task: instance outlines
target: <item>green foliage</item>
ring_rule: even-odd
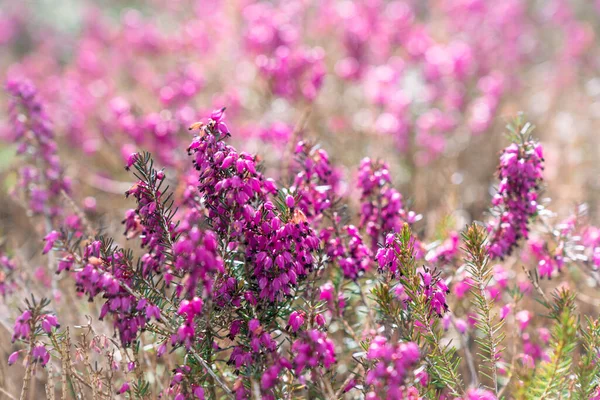
[[[524,143],[529,140],[531,134],[536,127],[526,120],[524,113],[519,112],[517,116],[506,126],[507,131],[507,136],[510,141],[514,143]]]
[[[586,400],[592,398],[593,393],[600,383],[600,363],[598,363],[598,355],[600,351],[600,320],[594,320],[586,318],[587,325],[581,332],[581,338],[583,350],[581,358],[576,368],[576,374],[577,378],[575,398],[579,400]]]
[[[555,321],[552,330],[552,337],[550,345],[550,360],[539,365],[535,371],[526,393],[526,398],[532,400],[568,398],[569,392],[568,380],[573,366],[573,352],[577,345],[577,336],[578,321],[575,312],[575,296],[567,291],[561,291],[554,295],[555,299],[549,317]]]
[[[494,301],[487,295],[486,290],[492,277],[492,269],[490,265],[486,244],[487,238],[485,228],[476,224],[471,224],[463,234],[464,244],[464,250],[467,254],[466,263],[467,269],[473,282],[473,302],[478,316],[476,324],[476,328],[481,332],[482,337],[476,339],[479,349],[479,355],[484,361],[481,367],[481,374],[493,383],[487,387],[498,393],[497,358],[503,349],[502,342],[505,336],[502,330],[504,321],[498,320],[492,312]]]

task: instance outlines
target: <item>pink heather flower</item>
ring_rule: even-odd
[[[336,361],[334,343],[328,338],[326,333],[314,329],[306,332],[292,344],[292,352],[294,355],[291,361],[295,372],[299,374],[305,369],[311,369],[322,365],[327,371]]]
[[[523,311],[518,312],[515,317],[519,325],[519,330],[524,331],[527,327],[530,321],[531,317],[531,316],[530,312],[526,310],[521,310]]]
[[[315,317],[315,322],[319,327],[323,327],[325,324],[326,323],[325,318],[323,315],[324,314],[317,314]]]
[[[260,326],[260,322],[256,319],[251,319],[248,324],[248,328],[249,332],[254,333],[252,334],[257,334],[258,330],[259,331]]]
[[[295,200],[294,200],[293,196],[289,195],[287,195],[285,201],[288,208],[293,208],[295,204]]]
[[[464,298],[467,293],[471,290],[473,282],[471,278],[467,277],[466,276],[463,280],[459,281],[456,282],[452,287],[453,294],[459,299],[460,299]]]
[[[335,288],[331,282],[327,282],[320,287],[320,295],[319,299],[322,300],[329,302],[333,301],[335,294]]]
[[[280,365],[273,365],[268,368],[263,374],[261,381],[261,385],[262,389],[270,389],[275,386],[278,381],[278,376],[281,369]]]
[[[140,157],[139,153],[135,152],[127,156],[126,164],[125,169],[128,170],[137,162]]]
[[[259,70],[260,75],[266,78],[274,94],[292,100],[297,100],[304,99],[311,102],[315,99],[320,88],[325,74],[325,67],[323,62],[324,56],[324,51],[320,48],[293,48],[286,46],[278,46],[270,56],[263,54],[259,55],[256,59],[256,64]]]
[[[33,348],[32,355],[33,362],[37,362],[44,366],[47,364],[50,358],[50,354],[49,353],[44,345],[38,345]]]
[[[311,223],[316,224],[323,218],[323,212],[331,208],[336,200],[336,196],[340,186],[340,178],[339,174],[330,163],[329,156],[326,151],[315,146],[311,146],[308,142],[301,141],[296,144],[295,153],[297,163],[295,170],[294,182],[291,188],[296,197],[295,201],[297,206],[306,216]]]
[[[460,249],[460,245],[459,234],[456,232],[451,232],[448,238],[438,246],[428,252],[425,257],[426,261],[430,263],[435,263],[436,266],[441,267],[452,263],[454,259],[458,254]]]
[[[369,267],[371,263],[371,252],[368,246],[364,244],[363,239],[358,229],[352,225],[347,225],[342,228],[337,230],[331,227],[321,231],[320,238],[325,245],[325,249],[327,256],[340,267],[343,273],[345,278],[355,280],[359,278]]]
[[[8,364],[9,366],[12,365],[18,360],[19,356],[19,351],[14,351],[16,352],[11,353],[9,357],[8,358]]]
[[[45,244],[43,250],[43,254],[47,254],[54,246],[55,242],[59,240],[62,236],[59,232],[55,231],[51,231],[51,232],[47,234],[44,238]]]
[[[551,332],[546,328],[538,328],[538,331],[537,329],[539,339],[545,344],[548,344],[550,340],[551,336]]]
[[[18,78],[10,78],[6,84],[6,89],[9,95],[9,117],[11,128],[11,139],[18,145],[17,152],[28,157],[30,164],[23,167],[20,171],[18,187],[26,196],[30,210],[35,214],[45,216],[58,225],[62,211],[59,204],[62,197],[62,191],[70,193],[70,181],[64,177],[63,171],[57,151],[58,146],[54,139],[51,123],[46,111],[45,106],[39,98],[36,88],[32,82],[26,79]]]
[[[466,400],[497,400],[497,397],[491,392],[487,390],[479,388],[472,388],[467,391],[467,392],[464,398]]]
[[[428,384],[429,380],[429,376],[425,368],[421,367],[414,371],[415,379],[419,384],[425,387]]]
[[[377,393],[385,394],[394,398],[405,398],[402,392],[408,373],[420,359],[420,354],[418,346],[414,342],[388,343],[387,339],[381,336],[377,336],[371,341],[367,354],[367,359],[374,361],[373,367],[368,370],[365,380],[365,384],[373,386],[374,392],[369,393],[370,398],[377,398]]]
[[[157,350],[157,357],[160,357],[166,353],[167,349],[167,347],[166,343],[164,343],[160,345]]]
[[[257,289],[255,296],[260,301],[282,301],[286,295],[290,295],[293,287],[312,270],[315,260],[315,252],[319,246],[319,240],[306,218],[300,210],[295,210],[291,219],[284,218],[278,211],[268,196],[276,192],[276,188],[272,181],[264,178],[256,169],[256,158],[244,152],[239,153],[232,147],[227,145],[222,141],[224,137],[216,125],[218,121],[211,119],[208,124],[202,127],[203,134],[196,137],[188,149],[190,154],[194,154],[194,165],[199,173],[199,190],[208,211],[208,217],[217,236],[232,238],[229,246],[245,252],[248,263],[254,266],[248,279],[252,281]],[[290,239],[296,244],[289,248]]]
[[[120,388],[117,392],[117,394],[123,394],[129,391],[130,389],[130,384],[128,382],[124,382]]]
[[[58,328],[59,326],[56,316],[48,314],[46,314],[41,318],[42,324],[42,329],[47,333],[51,333],[53,327]]]
[[[32,316],[30,310],[26,310],[16,319],[14,327],[14,332],[12,338],[13,343],[16,339],[21,339],[25,340],[30,338],[31,330],[30,321]]]
[[[504,150],[500,158],[500,164],[498,168],[498,176],[500,181],[497,194],[493,198],[492,203],[496,211],[497,216],[490,224],[491,237],[489,251],[492,258],[501,258],[510,255],[520,238],[528,238],[528,222],[537,211],[537,200],[539,187],[542,183],[543,157],[541,145],[533,140],[528,140],[523,143],[513,143]]]
[[[193,393],[196,398],[200,400],[204,400],[205,398],[204,389],[201,387],[196,387],[193,392]]]
[[[405,211],[402,195],[391,186],[391,179],[388,165],[383,162],[377,162],[365,157],[361,162],[359,169],[357,187],[361,190],[360,227],[365,229],[371,240],[371,248],[374,252],[379,244],[388,233],[399,233],[404,222],[413,223],[421,217]]]
[[[290,315],[288,319],[288,326],[292,328],[292,332],[297,332],[304,323],[304,314],[303,312],[293,311]]]
[[[466,331],[468,327],[467,322],[466,324],[465,320],[457,318],[455,321],[455,326],[459,333],[464,334]]]
[[[509,304],[507,304],[503,306],[500,311],[500,319],[504,320],[507,317],[511,310],[511,305]]]
[[[450,327],[452,322],[452,318],[450,314],[445,314],[442,318],[442,326],[445,331],[448,331]]]

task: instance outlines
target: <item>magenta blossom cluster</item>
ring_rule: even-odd
[[[466,400],[497,400],[497,398],[495,394],[490,391],[485,389],[479,388],[472,388],[467,391],[467,392],[464,398]]]
[[[324,367],[326,370],[331,368],[336,361],[334,343],[328,338],[326,333],[316,329],[312,329],[305,332],[293,343],[291,348],[293,355],[292,362],[294,371],[300,375],[304,370],[308,369],[312,370],[320,366]]]
[[[49,118],[32,82],[26,79],[14,78],[7,81],[6,88],[10,96],[9,105],[9,114],[12,127],[12,140],[18,144],[18,153],[31,158],[35,162],[22,168],[20,172],[19,188],[23,189],[28,197],[29,207],[35,214],[44,215],[51,218],[59,214],[60,209],[57,203],[61,196],[61,191],[70,192],[71,183],[64,175],[57,152],[57,147]]]
[[[244,35],[247,53],[255,58],[254,62],[259,74],[266,80],[270,90],[274,95],[293,101],[314,101],[322,84],[326,72],[324,63],[325,53],[321,47],[310,47],[299,43],[299,33],[295,12],[304,5],[294,4],[289,7],[274,6],[264,2],[257,2],[244,8],[243,17],[247,25]]]
[[[594,226],[589,226],[583,233],[582,238],[582,242],[588,251],[588,258],[590,261],[593,269],[598,270],[600,267],[600,229]]]
[[[212,113],[208,125],[200,124],[200,134],[195,137],[188,149],[189,153],[194,155],[194,165],[198,173],[198,191],[202,195],[204,204],[208,211],[208,218],[212,221],[215,232],[223,236],[227,235],[232,242],[231,247],[235,245],[242,235],[246,219],[256,214],[255,205],[266,200],[267,194],[276,192],[276,187],[273,181],[265,178],[256,170],[256,158],[245,152],[238,153],[233,147],[226,144],[223,140],[231,134],[224,122],[224,110],[219,110]]]
[[[244,251],[246,260],[253,265],[250,277],[255,286],[253,289],[261,300],[280,301],[291,293],[291,289],[312,270],[315,259],[314,253],[319,246],[319,240],[301,210],[295,207],[295,200],[289,195],[285,201],[287,212],[283,212],[267,197],[277,190],[272,180],[266,179],[257,171],[255,157],[245,153],[239,153],[232,147],[225,144],[222,140],[230,134],[223,120],[223,110],[218,110],[212,114],[208,124],[201,126],[201,132],[190,145],[189,151],[195,155],[194,164],[199,173],[199,192],[208,211],[208,217],[214,229],[226,243],[229,250]]]
[[[339,232],[333,227],[323,230],[320,235],[321,239],[325,245],[325,252],[330,259],[338,264],[343,273],[345,278],[355,280],[368,270],[372,261],[371,249],[365,244],[359,231],[354,225],[348,225],[341,228]]]
[[[275,95],[292,100],[299,100],[314,101],[322,84],[325,73],[324,58],[324,51],[320,48],[310,48],[304,47],[291,49],[283,46],[277,48],[271,56],[261,55],[257,57],[256,62],[259,72],[267,81],[271,90]]]
[[[372,400],[399,398],[410,398],[418,393],[417,388],[407,386],[407,378],[412,375],[420,359],[420,351],[418,345],[413,342],[390,343],[384,336],[377,336],[370,342],[367,354],[367,359],[373,362],[372,367],[368,371],[365,378],[365,384],[369,389],[366,398]],[[421,376],[422,384],[426,385],[427,376]],[[410,393],[414,390],[417,393]]]
[[[296,215],[287,222],[282,222],[275,212],[273,204],[268,201],[247,221],[247,237],[246,257],[254,266],[253,274],[258,284],[259,290],[259,297],[274,301],[281,301],[285,295],[291,294],[291,289],[297,285],[298,279],[306,277],[313,269],[313,265],[316,260],[313,254],[319,247],[319,240],[304,217]]]
[[[304,213],[310,223],[314,226],[322,225],[324,216],[327,215],[331,226],[321,228],[319,236],[329,260],[337,264],[341,269],[346,278],[355,280],[367,270],[371,262],[371,251],[369,246],[365,245],[361,234],[358,228],[352,225],[339,226],[342,219],[342,212],[336,208],[337,196],[337,190],[340,185],[340,178],[330,163],[328,154],[322,149],[312,147],[305,141],[301,141],[296,145],[295,153],[298,160],[298,168],[291,191],[298,197],[297,205]]]
[[[0,295],[5,296],[12,292],[16,284],[14,280],[12,275],[14,274],[16,266],[14,261],[7,255],[0,251]]]
[[[147,160],[141,159],[148,156],[135,153],[129,157],[127,168],[135,167],[146,176],[125,193],[132,196],[137,200],[137,208],[127,211],[125,221],[125,232],[128,238],[140,236],[141,244],[148,252],[141,257],[142,273],[146,278],[152,273],[164,273],[166,283],[170,284],[176,275],[184,278],[185,285],[178,284],[176,289],[179,295],[184,289],[188,297],[193,297],[198,289],[203,290],[206,297],[212,293],[214,277],[217,273],[223,272],[223,262],[217,251],[218,244],[216,235],[210,230],[203,231],[198,227],[203,218],[202,212],[196,207],[189,207],[180,217],[180,221],[173,220],[174,213],[166,208],[170,206],[170,194],[165,197],[161,189],[165,176],[163,171],[155,171],[147,165]],[[167,255],[171,251],[172,262],[167,263]],[[164,268],[168,264],[170,268]]]
[[[186,399],[205,400],[205,395],[204,388],[194,383],[189,379],[191,371],[190,367],[186,365],[182,365],[175,368],[172,375],[170,384],[168,389],[163,390],[162,394],[171,397],[175,400],[188,400]],[[128,384],[127,390],[129,390],[129,386]]]
[[[428,251],[424,259],[429,263],[439,267],[452,266],[456,260],[460,253],[460,234],[454,231],[449,234],[447,239],[440,243],[435,247]]]
[[[48,345],[40,340],[41,336],[51,336],[60,326],[56,315],[41,311],[43,304],[41,308],[35,307],[29,307],[16,319],[13,331],[12,341],[20,340],[29,343],[30,349],[30,357],[27,361],[30,363],[38,363],[42,366],[46,365],[51,357],[46,347]],[[14,364],[18,359],[20,351],[15,351],[9,357],[8,361],[9,365]]]
[[[270,333],[263,327],[257,319],[253,319],[248,322],[245,330],[249,341],[248,346],[239,345],[234,348],[230,356],[229,363],[235,366],[236,371],[245,366],[250,366],[261,354],[272,353],[277,350],[277,342],[272,338]],[[240,333],[243,326],[242,321],[235,320],[232,325],[229,337],[234,338]]]
[[[427,300],[427,303],[432,311],[429,312],[437,314],[440,318],[448,310],[448,306],[446,296],[450,291],[445,281],[440,276],[440,274],[431,271],[425,267],[419,274],[421,278],[421,282],[420,289]]]
[[[122,342],[126,346],[136,339],[139,332],[145,328],[147,321],[160,319],[160,310],[156,305],[152,304],[145,299],[138,299],[127,289],[132,286],[134,272],[132,262],[121,248],[107,248],[101,241],[95,241],[86,246],[81,263],[82,267],[75,272],[76,287],[79,292],[87,295],[90,300],[100,295],[105,299],[100,311],[100,320],[108,314],[114,315],[113,322]]]
[[[405,209],[402,195],[393,187],[388,165],[384,162],[366,158],[361,161],[359,169],[357,186],[361,190],[360,219],[360,227],[365,229],[367,234],[371,240],[371,251],[376,251],[378,245],[388,233],[399,233],[404,222],[411,224],[420,219],[419,215]]]
[[[175,274],[184,276],[183,284],[178,287],[178,292],[184,289],[188,296],[192,296],[199,291],[205,297],[211,296],[213,292],[215,276],[224,272],[223,261],[218,253],[218,240],[214,232],[207,230],[201,230],[198,226],[201,220],[200,212],[195,208],[189,210],[177,228],[178,239],[173,246],[174,259],[173,266]]]
[[[498,214],[490,224],[491,235],[490,239],[489,252],[493,258],[502,258],[511,254],[512,250],[517,246],[517,242],[522,238],[527,239],[529,221],[537,211],[538,203],[538,194],[542,180],[543,164],[544,160],[541,145],[533,140],[524,138],[520,143],[513,143],[504,150],[500,158],[500,164],[498,168],[498,176],[500,181],[497,193],[491,202]]]
[[[15,320],[14,331],[12,341],[19,340],[29,340],[32,334],[36,334],[39,327],[44,333],[49,334],[51,333],[53,328],[59,328],[60,326],[56,316],[51,314],[44,314],[37,316],[30,310],[26,310]]]
[[[293,184],[290,189],[296,198],[297,207],[305,214],[307,218],[313,225],[318,223],[325,213],[330,212],[335,213],[334,204],[336,199],[336,195],[340,185],[340,178],[338,174],[330,163],[329,156],[325,150],[312,146],[307,141],[300,141],[296,146],[295,151],[295,155],[297,159],[297,166]]]

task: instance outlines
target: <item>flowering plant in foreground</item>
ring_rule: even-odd
[[[565,263],[595,277],[598,238],[594,227],[585,226],[583,238],[574,234],[579,228],[572,222],[541,246],[536,244],[548,233],[536,227],[551,222],[538,202],[543,181],[542,146],[532,137],[532,128],[521,116],[509,127],[511,144],[500,155],[499,180],[489,222],[468,224],[461,233],[449,232],[440,245],[433,245],[418,230],[419,215],[406,209],[406,202],[395,187],[386,162],[364,158],[357,169],[358,217],[350,215],[348,197],[338,190],[341,180],[327,152],[303,139],[294,146],[283,180],[268,177],[258,155],[239,150],[229,142],[236,129],[226,122],[225,109],[216,109],[208,118],[189,127],[195,135],[187,148],[188,163],[174,179],[146,151],[129,154],[125,166],[135,181],[125,193],[132,207],[123,214],[124,238],[96,229],[77,205],[80,200],[65,178],[43,107],[29,81],[10,81],[7,87],[14,99],[10,113],[16,140],[30,155],[45,154],[34,176],[26,167],[20,174],[36,180],[17,188],[25,194],[46,193],[27,204],[34,219],[40,218],[44,224],[42,252],[56,278],[55,287],[72,288],[74,302],[89,303],[90,316],[86,324],[64,327],[48,309],[62,300],[29,300],[14,323],[15,352],[7,358],[10,365],[22,360],[25,368],[21,399],[29,393],[36,370],[46,369],[46,396],[89,398],[258,399],[302,398],[441,399],[559,398],[570,394],[579,400],[597,397],[600,383],[600,321],[589,316],[580,327],[576,295],[562,286],[551,293],[540,285],[539,276],[560,274]],[[525,268],[528,281],[512,281],[498,259],[509,258],[522,249],[533,252],[534,268]],[[522,306],[525,296],[537,298],[550,323],[535,332],[530,311]],[[19,261],[2,258],[2,265],[14,271]],[[509,343],[509,325],[523,338]],[[548,273],[545,261],[562,264]]]

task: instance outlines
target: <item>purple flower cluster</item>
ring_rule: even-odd
[[[427,268],[423,268],[423,271],[419,273],[421,278],[420,289],[427,300],[427,303],[431,309],[431,313],[436,313],[440,318],[448,310],[448,306],[446,296],[450,291],[444,280],[437,274],[433,273]]]
[[[294,10],[299,4],[294,6],[289,9],[276,7],[264,2],[258,2],[250,5],[244,10],[243,16],[248,26],[244,34],[247,50],[250,55],[255,56],[255,64],[259,72],[267,81],[271,91],[276,95],[291,100],[300,100],[313,101],[316,97],[325,75],[324,50],[318,47],[312,48],[299,44],[299,30],[294,26],[297,21],[292,21]]]
[[[178,328],[176,333],[171,336],[171,341],[172,345],[183,344],[188,350],[197,338],[195,319],[198,316],[202,314],[204,303],[202,299],[198,297],[195,297],[189,300],[183,300],[179,305],[177,312],[178,315],[184,317],[185,321]]]
[[[377,336],[370,342],[366,358],[374,363],[368,371],[365,378],[365,384],[370,388],[366,398],[370,400],[401,398],[409,398],[409,393],[410,389],[407,384],[407,379],[410,375],[420,359],[420,351],[418,345],[413,342],[402,342],[394,344],[389,342],[384,336]]]
[[[201,230],[198,226],[202,217],[198,209],[192,208],[185,215],[177,229],[178,239],[173,245],[174,261],[172,265],[176,274],[184,276],[183,283],[179,288],[185,289],[188,296],[192,296],[200,290],[203,297],[211,296],[213,291],[215,276],[224,272],[223,261],[218,253],[218,240],[214,232],[207,230]]]
[[[271,301],[281,301],[298,284],[298,279],[304,277],[312,270],[315,259],[313,254],[319,246],[319,241],[301,210],[295,207],[295,200],[290,195],[286,200],[287,212],[281,212],[267,196],[276,192],[276,188],[272,180],[265,179],[256,169],[255,158],[246,153],[239,153],[232,147],[225,144],[222,139],[230,133],[223,120],[223,110],[218,110],[212,114],[208,124],[201,126],[201,135],[197,136],[189,147],[189,151],[195,154],[194,164],[199,173],[199,191],[208,210],[208,218],[216,232],[226,241],[228,250],[244,251],[246,261],[252,266],[249,277],[255,286],[253,290],[257,293],[259,298]]]
[[[324,52],[322,48],[313,48],[303,47],[291,49],[288,47],[278,47],[271,56],[261,55],[257,57],[256,62],[259,72],[267,81],[271,90],[275,95],[292,100],[299,100],[314,101],[322,84],[325,75]]]
[[[290,189],[297,199],[297,206],[306,216],[309,221],[313,224],[318,223],[320,218],[323,218],[323,213],[332,209],[335,201],[337,191],[340,185],[340,178],[329,161],[329,157],[326,151],[312,146],[307,141],[301,141],[296,145],[295,152],[298,163],[292,187]]]
[[[293,354],[292,361],[294,371],[299,375],[306,369],[314,369],[322,365],[326,370],[331,368],[336,361],[334,343],[328,338],[326,333],[315,329],[311,329],[303,333],[292,345],[291,349]]]
[[[64,175],[57,152],[57,147],[51,127],[51,122],[32,82],[26,79],[15,78],[9,80],[6,85],[7,90],[10,96],[9,105],[9,115],[12,127],[12,140],[18,144],[18,154],[24,154],[32,160],[31,165],[24,166],[21,170],[18,186],[25,191],[28,198],[29,207],[33,213],[51,218],[59,214],[60,210],[58,203],[62,191],[69,192],[71,183]]]
[[[480,388],[472,388],[467,391],[467,392],[464,398],[464,400],[497,400],[497,398],[493,393],[488,390]]]
[[[7,255],[0,251],[0,295],[5,296],[13,290],[15,286],[15,283],[12,276],[15,270],[16,265],[14,261]]]
[[[345,278],[355,280],[367,271],[371,264],[371,252],[368,246],[364,244],[362,237],[358,229],[352,225],[348,225],[343,227],[339,233],[332,227],[325,229],[320,233],[320,237],[325,246],[325,252],[329,258],[338,264],[342,271]]]
[[[130,102],[121,96],[116,96],[111,99],[107,100],[110,118],[106,118],[103,122],[103,129],[110,135],[120,133],[137,145],[152,151],[159,160],[166,165],[173,165],[178,158],[175,152],[180,143],[177,139],[177,132],[183,129],[187,120],[177,113],[173,116],[163,113],[150,112],[145,115],[136,115]],[[122,144],[121,150],[125,157],[130,154],[134,145],[130,143]],[[162,101],[171,102],[171,98],[167,100],[170,94],[176,96],[172,89],[165,89],[164,101],[162,97],[162,90],[160,96]]]
[[[500,158],[500,164],[498,168],[498,176],[500,181],[497,193],[491,202],[497,211],[497,216],[490,224],[491,233],[489,252],[493,258],[502,258],[511,254],[520,238],[528,239],[528,223],[537,211],[538,192],[542,182],[543,162],[544,162],[541,144],[529,139],[518,143],[513,143],[504,150]]]
[[[130,260],[122,249],[105,248],[100,241],[94,241],[86,247],[81,263],[82,268],[75,272],[76,287],[79,292],[87,294],[91,300],[101,294],[105,300],[100,311],[100,319],[104,318],[108,313],[114,316],[113,322],[122,342],[126,346],[136,339],[138,334],[152,318],[160,320],[160,309],[143,298],[139,300],[124,287],[132,287],[134,271]]]
[[[230,355],[229,364],[234,365],[236,370],[245,366],[249,366],[262,355],[271,354],[277,350],[277,342],[272,338],[270,333],[265,329],[257,319],[253,319],[248,322],[245,330],[247,334],[248,345],[239,345],[234,348]],[[230,337],[235,338],[240,332],[243,326],[240,320],[233,322],[230,332]]]
[[[589,226],[583,233],[582,238],[582,242],[588,251],[588,258],[591,262],[592,268],[596,270],[600,269],[600,229],[594,226]]]
[[[460,238],[458,232],[451,232],[448,238],[443,241],[443,242],[426,253],[425,260],[428,262],[439,267],[443,267],[448,265],[452,266],[456,258],[459,254],[460,246]]]
[[[161,393],[175,400],[185,400],[189,399],[204,400],[205,396],[204,389],[200,386],[194,383],[194,378],[190,367],[185,365],[179,366],[173,370],[170,386]]]
[[[329,260],[337,264],[342,270],[346,278],[355,280],[368,269],[371,262],[371,255],[370,248],[364,244],[363,239],[358,229],[352,225],[347,225],[340,227],[341,216],[334,206],[337,201],[336,191],[340,184],[340,178],[330,163],[328,154],[324,150],[310,146],[308,142],[302,141],[297,144],[295,152],[298,162],[298,167],[291,190],[298,198],[297,205],[305,214],[312,225],[318,226],[326,214],[329,218],[332,226],[321,228],[319,236]]]
[[[233,147],[226,144],[223,139],[229,136],[229,131],[224,122],[224,110],[212,112],[208,125],[200,124],[200,134],[196,136],[188,149],[189,153],[194,155],[194,166],[198,172],[198,190],[208,211],[208,218],[212,221],[213,229],[221,236],[227,236],[233,241],[241,239],[245,225],[246,219],[256,214],[256,204],[266,200],[267,194],[276,192],[276,186],[272,180],[264,178],[256,169],[256,158],[247,153],[238,153]]]
[[[381,161],[376,161],[366,158],[361,161],[359,169],[357,187],[361,190],[360,221],[360,227],[365,229],[371,240],[371,251],[376,251],[379,242],[389,233],[400,232],[403,222],[411,224],[419,220],[420,216],[411,211],[405,211],[402,195],[391,185],[391,179],[388,165]]]
[[[285,295],[291,294],[291,289],[297,285],[298,279],[306,277],[313,268],[315,259],[313,253],[319,248],[319,241],[303,214],[296,214],[287,222],[282,222],[275,212],[275,208],[271,202],[267,201],[252,215],[248,215],[246,238],[247,242],[246,251],[246,258],[253,266],[252,274],[259,286],[259,297],[271,301],[281,301]]]
[[[164,172],[145,171],[148,179],[140,180],[136,183],[125,193],[126,197],[133,196],[137,201],[137,209],[127,211],[123,223],[125,227],[125,234],[130,238],[140,235],[141,241],[141,246],[147,249],[149,255],[144,260],[144,267],[143,272],[145,276],[160,269],[165,259],[166,246],[174,240],[175,234],[175,223],[165,218],[164,201],[160,187],[164,178]],[[127,169],[134,165],[138,165],[144,169],[146,163],[142,160],[142,155],[135,153],[129,157]]]
[[[47,364],[50,358],[50,354],[47,349],[45,344],[39,340],[40,335],[51,335],[54,331],[60,327],[57,317],[55,315],[43,312],[36,308],[30,308],[26,310],[16,319],[13,331],[12,341],[21,340],[29,342],[31,354],[31,358],[27,362],[38,363],[43,366]],[[10,355],[8,361],[9,365],[14,364],[18,359],[20,351],[16,351]]]

